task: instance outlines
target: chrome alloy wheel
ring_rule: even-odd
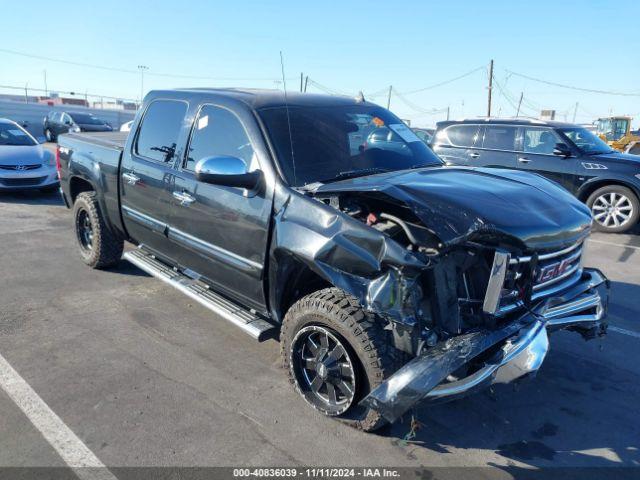
[[[298,390],[306,401],[317,409],[330,416],[336,416],[342,414],[350,407],[354,400],[356,392],[356,382],[354,364],[351,355],[337,334],[326,328],[316,325],[309,325],[298,331],[292,343],[290,363],[289,364]]]
[[[596,222],[606,228],[616,228],[626,225],[632,217],[633,213],[633,205],[630,199],[621,193],[613,192],[603,194],[596,198],[592,206],[593,217]]]

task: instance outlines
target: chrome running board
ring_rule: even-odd
[[[124,253],[123,258],[152,276],[157,278],[173,287],[236,326],[260,342],[275,332],[277,327],[261,317],[237,305],[231,301],[214,292],[204,283],[170,267],[157,259],[152,255],[138,249]]]

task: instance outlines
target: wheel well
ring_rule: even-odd
[[[300,299],[309,294],[325,288],[334,286],[307,267],[302,265],[290,275],[285,283],[286,287],[280,298],[279,316],[282,319],[293,304]]]
[[[87,181],[81,178],[77,177],[73,177],[70,182],[70,189],[71,203],[73,204],[76,198],[80,193],[90,191],[95,191],[94,187]]]
[[[600,188],[605,186],[614,185],[623,187],[628,188],[638,197],[639,197],[637,189],[630,185],[622,181],[614,180],[610,180],[609,179],[605,180],[595,181],[587,186],[582,190],[579,193],[578,197],[582,202],[586,202],[589,196],[595,191]]]

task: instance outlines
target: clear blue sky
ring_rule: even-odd
[[[524,91],[523,114],[535,114],[539,108],[554,108],[571,121],[575,105],[579,101],[577,122],[588,122],[609,112],[634,115],[636,126],[640,121],[640,2],[636,0],[498,1],[328,1],[321,2],[287,1],[122,1],[118,0],[46,2],[35,0],[13,3],[2,12],[2,49],[135,71],[140,63],[148,66],[144,89],[196,86],[247,86],[281,88],[279,50],[283,50],[289,89],[298,89],[300,71],[319,84],[344,93],[378,93],[372,100],[385,105],[386,94],[379,93],[391,84],[410,104],[393,95],[390,108],[413,124],[427,126],[444,118],[445,113],[429,114],[434,109],[450,107],[452,117],[486,114],[486,70],[478,71],[462,79],[440,87],[416,93],[406,93],[450,79],[495,60],[495,78],[504,90],[494,89],[494,114],[511,115],[516,114],[505,95],[514,103]],[[114,72],[13,55],[0,51],[0,84],[44,88],[43,72],[46,68],[49,88],[137,98],[140,92],[140,77],[137,73]],[[593,89],[637,93],[628,97],[581,92],[546,85],[508,74],[507,70],[558,83]],[[206,80],[162,77],[159,73],[210,77]],[[312,83],[308,91],[320,91]]]

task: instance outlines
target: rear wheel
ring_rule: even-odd
[[[327,416],[337,417],[340,421],[366,431],[376,430],[386,423],[378,412],[358,405],[359,401],[387,378],[399,367],[401,355],[391,344],[389,333],[370,315],[365,313],[355,298],[336,288],[327,288],[303,297],[290,308],[284,319],[281,332],[281,353],[284,366],[294,387],[307,403]]]
[[[76,239],[81,257],[86,264],[97,269],[106,268],[117,264],[122,256],[124,241],[118,238],[110,231],[106,225],[98,204],[95,192],[81,192],[75,200],[73,211]]]
[[[55,138],[53,134],[49,128],[46,128],[44,134],[45,132],[45,137],[48,143],[49,142],[54,142],[55,140]]]
[[[638,221],[640,214],[640,204],[636,195],[629,188],[617,185],[610,185],[600,188],[591,194],[587,200],[587,204],[591,210],[594,220],[594,225],[597,230],[610,233],[620,233],[625,232],[634,226]]]

